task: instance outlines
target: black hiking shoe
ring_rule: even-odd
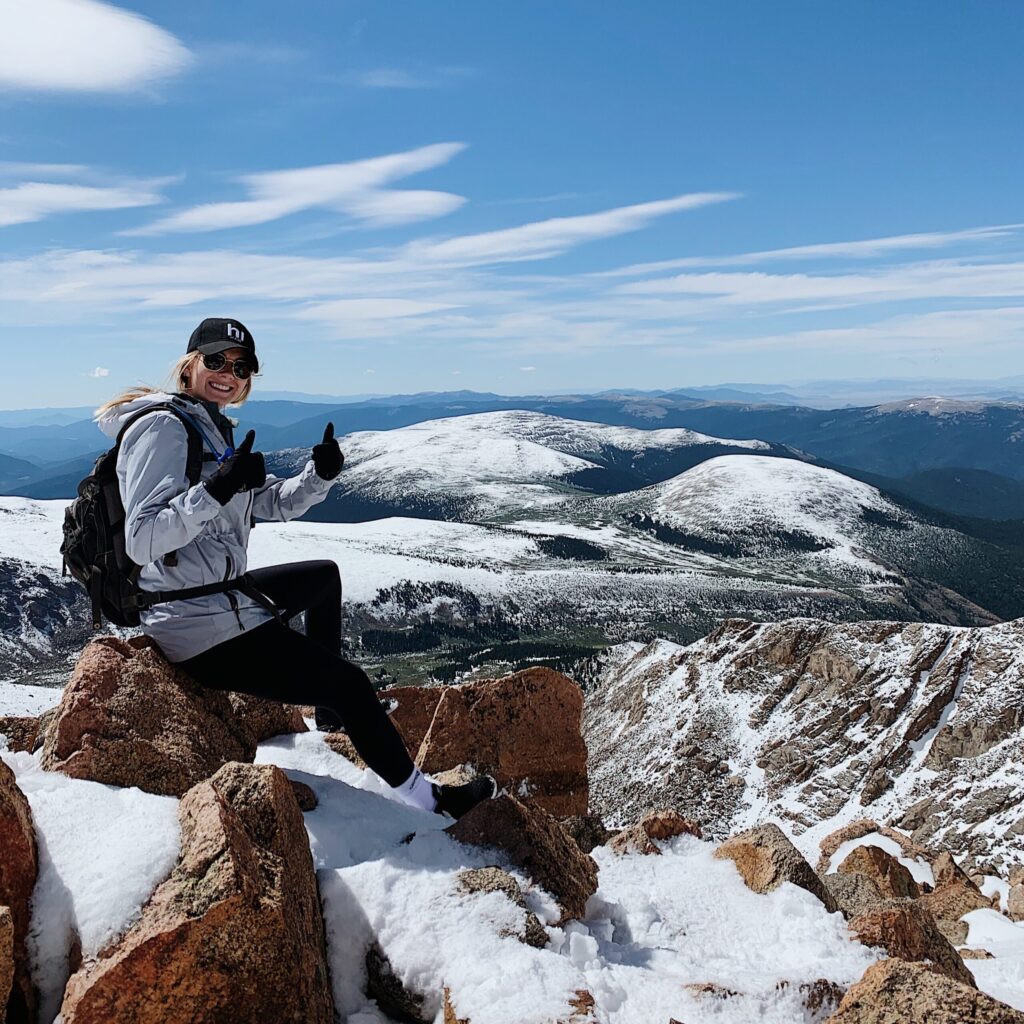
[[[341,719],[336,712],[329,708],[317,706],[315,709],[315,723],[318,731],[323,732],[332,732],[345,731],[343,723]]]
[[[496,782],[490,775],[481,775],[461,785],[446,785],[432,784],[436,803],[436,812],[446,814],[456,819],[460,818],[480,802],[493,798],[497,790]]]

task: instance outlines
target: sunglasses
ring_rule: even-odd
[[[206,369],[216,373],[229,367],[234,376],[240,380],[247,380],[251,375],[253,371],[251,364],[242,359],[230,360],[222,353],[203,354],[203,363]]]

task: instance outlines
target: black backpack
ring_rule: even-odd
[[[216,583],[168,592],[143,591],[137,582],[141,568],[127,556],[125,540],[125,516],[116,473],[116,463],[122,439],[127,429],[139,418],[155,411],[170,411],[184,424],[187,436],[186,477],[191,487],[200,481],[203,462],[218,460],[215,454],[204,451],[202,433],[189,414],[168,401],[151,405],[129,418],[119,432],[114,446],[98,458],[92,470],[77,486],[78,497],[66,508],[61,549],[64,576],[69,573],[84,586],[90,596],[93,629],[100,629],[103,616],[118,626],[133,627],[140,625],[140,611],[159,603],[194,598],[234,590],[242,591],[279,618],[279,609],[256,588],[248,574]],[[163,563],[172,567],[177,561],[176,552],[163,556]]]

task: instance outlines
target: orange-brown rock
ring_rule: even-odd
[[[969,879],[965,881],[955,880],[920,897],[919,903],[931,914],[940,930],[953,945],[961,945],[967,940],[968,930],[967,924],[961,920],[964,915],[974,910],[992,908],[992,900],[982,894],[978,888]]]
[[[838,906],[822,881],[779,827],[773,823],[767,823],[730,837],[714,853],[715,858],[732,860],[749,888],[756,892],[767,893],[788,881],[809,891],[821,901],[829,912],[837,912]]]
[[[236,715],[249,729],[258,743],[277,735],[303,733],[308,731],[308,727],[303,719],[301,709],[297,706],[259,698],[239,693],[231,693],[227,696]]]
[[[890,957],[913,962],[928,962],[929,969],[936,971],[964,985],[975,986],[973,977],[954,948],[940,931],[931,915],[913,900],[890,900],[881,906],[868,911],[850,921],[850,930],[862,944],[885,949]]]
[[[168,663],[153,646],[138,647],[113,637],[104,637],[87,644],[70,678],[43,745],[42,767],[74,777],[127,787],[136,786],[150,793],[180,796],[229,761],[253,761],[256,740],[247,726],[238,720],[225,693],[199,688],[188,676]]]
[[[314,810],[318,805],[318,799],[315,792],[309,785],[295,780],[291,780],[291,785],[300,809],[304,812]]]
[[[1024,1024],[1024,1014],[973,988],[931,971],[923,964],[909,963],[899,959],[888,959],[872,965],[859,982],[849,989],[835,1014],[825,1024],[967,1024]]]
[[[0,761],[0,905],[9,908],[11,923],[12,986],[8,998],[0,1004],[0,1011],[6,1003],[8,1024],[27,1024],[34,1018],[35,998],[30,977],[26,946],[30,917],[30,903],[38,872],[38,857],[31,811],[27,799],[18,786],[13,772],[4,761]]]
[[[833,897],[844,916],[849,920],[886,901],[874,879],[857,872],[843,873],[834,873],[822,876],[822,881]]]
[[[14,923],[10,908],[5,906],[0,906],[0,1024],[7,1020],[6,1010],[13,985],[15,968],[14,959]]]
[[[325,954],[324,930],[312,859],[302,817],[288,779],[278,767],[230,763],[187,792],[178,808],[182,834],[181,859],[144,908],[140,920],[116,943],[73,975],[66,988],[62,1012],[64,1024],[225,1024],[332,1024],[333,1008]]]
[[[893,841],[899,846],[902,855],[909,858],[918,858],[930,863],[936,859],[936,853],[931,849],[916,842],[910,837],[889,826],[880,824],[872,819],[864,818],[850,823],[835,830],[822,839],[819,846],[821,852],[817,866],[818,873],[828,873],[832,857],[845,842],[857,839],[875,833]]]
[[[649,813],[635,825],[620,832],[607,843],[609,849],[618,854],[634,853],[660,855],[661,851],[654,841],[665,841],[679,835],[688,834],[700,839],[702,835],[699,824],[683,817],[673,810],[662,810]]]
[[[327,746],[334,751],[353,763],[358,768],[363,769],[367,768],[367,764],[359,754],[347,733],[339,731],[324,734],[323,739]]]
[[[915,898],[920,895],[920,890],[908,869],[886,851],[876,846],[865,845],[854,848],[838,867],[839,873],[860,873],[873,879],[883,895],[888,898]]]
[[[444,1000],[443,1007],[443,1020],[444,1024],[470,1024],[469,1018],[459,1018],[456,1013],[452,1004],[450,994],[450,989],[446,986],[443,991]]]
[[[506,677],[445,688],[415,760],[424,772],[432,773],[468,763],[495,776],[499,786],[540,806],[558,816],[586,814],[588,805],[587,752],[580,730],[583,701],[579,687],[564,675],[545,668],[532,668]]]
[[[444,691],[445,687],[426,687],[410,686],[388,688],[379,692],[378,696],[388,709],[389,716],[403,737],[411,754],[416,754],[429,730],[438,704]]]
[[[584,854],[553,817],[537,806],[528,806],[507,795],[501,795],[491,800],[483,801],[445,831],[457,840],[473,846],[494,847],[502,851],[511,863],[519,868],[554,897],[563,909],[561,921],[584,917],[587,900],[597,889],[597,868],[593,860]]]
[[[941,851],[931,864],[934,878],[934,885],[936,890],[954,882],[961,882],[978,888],[968,874],[962,870],[948,851]]]
[[[3,738],[6,738],[6,749],[16,752],[32,752],[39,729],[39,720],[35,717],[13,716],[0,716],[0,748],[4,747]]]
[[[1013,921],[1024,921],[1024,867],[1019,866],[1010,872],[1009,878],[1010,888],[1007,901],[1007,914]]]

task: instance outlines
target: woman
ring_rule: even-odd
[[[187,430],[179,417],[163,408],[137,418],[124,432],[117,461],[119,488],[125,510],[125,540],[128,557],[141,566],[139,586],[148,591],[172,591],[218,583],[245,574],[247,540],[255,519],[288,521],[324,499],[345,461],[330,423],[301,473],[285,480],[266,474],[263,455],[253,450],[254,430],[234,450],[233,422],[223,412],[248,398],[259,365],[251,333],[237,320],[209,318],[197,327],[172,372],[176,394],[141,387],[125,392],[96,411],[98,425],[114,438],[131,418],[149,406],[173,401],[203,434],[205,459],[200,481],[191,487],[186,476]],[[204,687],[327,709],[342,723],[360,756],[408,804],[457,817],[495,792],[494,780],[483,775],[462,786],[437,785],[416,770],[397,730],[382,707],[365,672],[340,656],[341,584],[337,565],[331,561],[310,561],[249,572],[267,603],[236,590],[156,604],[141,613],[141,626],[168,657]],[[282,620],[306,611],[306,635],[288,628]],[[282,611],[278,618],[264,605],[271,602]]]

